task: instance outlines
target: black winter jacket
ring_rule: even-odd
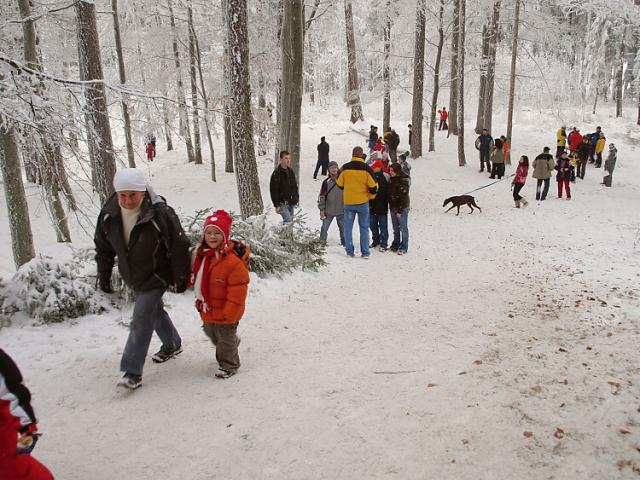
[[[410,208],[409,188],[410,190],[410,177],[403,173],[391,178],[389,184],[389,206],[392,210],[396,210],[399,214],[406,208]]]
[[[94,238],[99,284],[109,284],[113,266],[117,255],[119,272],[125,282],[136,291],[145,291],[163,288],[175,285],[178,290],[184,290],[190,273],[190,242],[185,234],[178,218],[173,209],[167,205],[164,199],[148,189],[143,200],[139,219],[132,229],[128,246],[124,240],[120,206],[115,192],[106,202],[99,215]]]
[[[375,198],[369,201],[369,208],[370,214],[377,215],[384,215],[388,213],[389,201],[389,183],[384,173],[381,171],[373,175],[378,184],[378,189]]]
[[[318,156],[318,160],[321,161],[328,162],[329,160],[329,154],[330,148],[329,144],[325,141],[321,141],[321,143],[317,145]]]
[[[588,160],[591,149],[591,144],[583,141],[578,146],[576,151],[577,155],[578,158],[583,161],[587,161]]]
[[[283,169],[279,164],[272,174],[270,182],[270,189],[271,199],[274,206],[278,207],[284,204],[293,205],[297,205],[299,202],[299,195],[297,182],[292,168]]]

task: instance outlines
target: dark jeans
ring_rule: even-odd
[[[524,184],[515,183],[514,186],[513,191],[513,195],[514,201],[518,201],[522,199],[523,198],[520,194],[520,192],[524,186]]]
[[[327,174],[329,160],[320,160],[320,158],[317,162],[314,172],[313,176],[314,180],[317,176],[317,174],[319,169],[322,168],[321,173],[324,176],[328,175]]]
[[[392,250],[400,250],[407,254],[408,250],[409,235],[408,222],[409,208],[404,208],[399,219],[398,216],[398,210],[394,209],[391,209],[391,215],[393,231],[393,241],[391,247]]]
[[[388,216],[385,212],[385,214],[370,214],[370,229],[372,233],[372,244],[381,246],[386,247],[388,246]]]
[[[582,159],[578,158],[577,160],[576,167],[576,176],[582,179],[584,179],[585,174],[586,170],[587,159]]]
[[[494,178],[497,176],[499,180],[500,178],[501,180],[504,175],[505,169],[505,167],[504,163],[494,163],[492,167],[491,174],[490,178]]]
[[[601,168],[602,162],[602,152],[598,153],[596,153],[595,169],[596,168]]]
[[[145,360],[153,332],[158,335],[162,342],[162,350],[171,351],[181,346],[181,339],[164,307],[162,299],[165,289],[156,289],[142,292],[137,292],[129,334],[121,360],[120,368],[122,372],[138,375],[142,375]]]
[[[536,196],[536,200],[545,200],[549,190],[550,184],[550,179],[538,179],[537,181]],[[541,193],[541,188],[543,183],[544,183],[544,187]]]
[[[438,125],[438,130],[442,130],[444,128],[446,124],[446,120],[440,120],[439,127]]]
[[[479,156],[480,154],[480,171],[484,171],[485,167],[485,163],[486,161],[486,166],[487,172],[491,172],[492,167],[491,165],[490,158],[490,154],[487,150],[487,152],[480,151]]]

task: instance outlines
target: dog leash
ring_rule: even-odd
[[[514,176],[515,176],[515,172],[513,174],[483,186],[479,187],[464,194],[462,195],[467,195],[469,194],[488,187],[494,185]]]

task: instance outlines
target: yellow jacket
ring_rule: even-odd
[[[375,179],[372,169],[366,164],[362,158],[353,157],[351,161],[347,163],[343,166],[336,182],[337,185],[344,190],[344,205],[357,205],[365,203],[376,196],[378,185]]]
[[[563,131],[561,127],[557,132],[556,134],[557,140],[557,147],[565,147],[566,145],[567,136],[566,135],[566,130],[563,135]]]
[[[606,142],[606,138],[604,136],[599,138],[596,144],[595,152],[599,154],[602,153],[605,147]]]

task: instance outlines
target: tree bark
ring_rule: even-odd
[[[511,155],[512,137],[512,125],[515,94],[516,72],[516,68],[518,44],[518,38],[520,14],[520,0],[515,0],[515,7],[512,46],[510,81],[509,101],[507,125],[507,139],[509,142],[510,147],[505,159],[505,164],[511,164],[510,155]]]
[[[492,128],[493,100],[495,77],[495,71],[497,47],[500,7],[501,9],[501,0],[497,0],[494,4],[492,19],[489,27],[488,36],[488,49],[489,47],[484,100],[484,114],[483,112],[484,127],[491,133]]]
[[[454,3],[453,18],[451,57],[450,88],[449,122],[449,128],[446,136],[457,135],[457,124],[458,78],[458,57],[459,35],[460,26],[459,25],[460,0],[453,0]]]
[[[16,269],[35,257],[35,253],[27,200],[21,173],[20,162],[18,155],[18,150],[15,140],[13,128],[8,126],[5,119],[1,117],[2,123],[0,127],[0,165],[4,182],[4,189],[9,222],[13,256]]]
[[[625,59],[625,48],[626,26],[621,37],[620,42],[619,64],[616,70],[615,90],[616,104],[616,118],[623,116],[623,75]]]
[[[163,100],[162,107],[165,138],[167,151],[172,151],[173,147],[171,131],[171,124],[170,119],[169,108],[167,100]],[[166,97],[168,95],[167,92],[164,92]]]
[[[180,124],[184,131],[184,135],[188,159],[188,163],[195,162],[195,155],[191,135],[191,131],[184,88],[182,78],[180,56],[178,45],[178,35],[175,23],[175,19],[172,2],[174,0],[168,0],[168,5],[170,17],[170,23],[173,36],[172,45],[175,63],[177,84],[177,90]]]
[[[113,23],[118,64],[119,80],[122,85],[126,85],[126,73],[123,53],[121,40],[118,7],[118,0],[111,0],[113,16]],[[121,103],[125,136],[125,140],[127,152],[128,163],[130,168],[135,168],[135,162],[132,140],[130,118],[128,108],[127,97],[123,93],[121,96]]]
[[[233,0],[226,3],[227,10],[226,16],[229,56],[230,61],[228,70],[231,98],[232,132],[234,148],[235,166],[240,209],[243,217],[262,214],[263,207],[253,141],[253,121],[251,109],[251,91],[249,81],[249,43],[247,23],[247,11],[246,0]]]
[[[85,85],[84,91],[86,100],[85,115],[88,141],[94,181],[94,187],[98,194],[103,204],[113,192],[113,187],[112,183],[116,168],[106,99],[105,86],[101,83]],[[87,1],[79,0],[75,5],[76,16],[78,27],[78,49],[80,72],[81,81],[104,80],[101,63],[99,41],[95,12],[95,4]]]
[[[347,49],[348,69],[347,104],[351,109],[350,121],[355,124],[358,120],[364,120],[360,97],[358,76],[356,58],[356,50],[354,29],[353,25],[352,0],[345,0],[345,25]]]
[[[429,151],[435,151],[435,131],[437,106],[440,84],[439,80],[441,59],[444,42],[444,26],[443,22],[444,10],[444,0],[440,0],[440,7],[438,19],[438,42],[434,72],[434,83],[431,106],[430,119],[429,144]]]
[[[475,129],[474,130],[476,134],[480,134],[485,125],[484,116],[484,108],[486,91],[487,75],[487,68],[489,52],[489,38],[488,34],[490,26],[484,25],[482,31],[482,45],[481,50],[480,73],[477,116]]]
[[[391,40],[391,0],[387,0],[384,15],[385,15],[385,19],[383,35],[384,39],[384,53],[383,76],[384,91],[383,96],[383,132],[389,131],[390,127],[391,101],[391,87],[390,62]]]
[[[188,15],[189,43],[190,76],[191,90],[191,97],[193,113],[192,116],[193,120],[194,140],[193,146],[194,148],[194,158],[195,164],[203,164],[202,158],[201,143],[200,127],[198,107],[197,65],[197,59],[194,36],[193,13],[190,3],[187,8]]]
[[[288,150],[292,156],[291,167],[296,174],[296,178],[300,178],[300,144],[301,110],[303,90],[304,40],[304,19],[303,0],[289,0],[284,2],[284,11],[282,29],[281,54],[282,66],[282,88],[286,95],[281,95],[280,110],[281,114],[280,119],[279,145],[281,150]]]
[[[425,30],[426,24],[425,8],[426,8],[425,0],[419,0],[417,5],[416,16],[416,24],[414,54],[414,78],[413,93],[412,116],[412,130],[410,149],[412,158],[417,158],[422,156],[422,135],[423,113],[424,79]]]
[[[458,158],[459,166],[466,166],[466,161],[464,143],[464,87],[465,53],[466,14],[466,0],[458,0],[459,4],[459,31],[458,54],[458,71],[457,75],[458,79],[457,119],[458,135]]]
[[[225,173],[234,173],[232,129],[230,106],[230,85],[229,66],[230,62],[228,42],[228,38],[225,38],[224,43],[222,62],[223,70],[224,98],[223,108],[225,148]],[[223,15],[227,14],[229,9],[228,4],[229,0],[222,0],[223,10]],[[225,24],[228,22],[225,17]]]

